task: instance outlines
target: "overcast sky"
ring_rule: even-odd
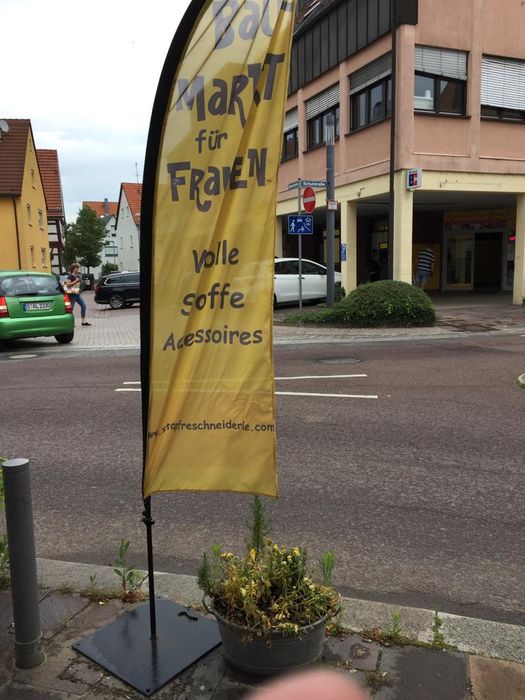
[[[120,182],[131,182],[142,181],[146,141],[153,101],[163,63],[172,39],[190,0],[14,0],[0,0],[0,118],[30,118],[37,148],[50,148],[58,151],[67,222],[74,221],[83,200],[118,201]]]

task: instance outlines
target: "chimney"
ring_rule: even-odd
[[[107,198],[104,198],[103,206],[104,210],[104,214],[107,215],[109,214],[109,203]]]

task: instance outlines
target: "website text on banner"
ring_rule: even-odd
[[[152,210],[149,357],[147,424],[143,490],[146,497],[156,492],[182,490],[225,490],[277,495],[272,327],[273,279],[276,194],[295,2],[276,0],[231,0],[223,2],[204,2],[174,73],[164,118],[156,162],[156,178]]]

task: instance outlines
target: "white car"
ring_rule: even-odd
[[[274,288],[274,304],[299,303],[299,258],[275,258]],[[325,300],[327,295],[327,268],[319,263],[302,258],[301,262],[302,282],[302,301]],[[334,272],[334,283],[342,281],[340,272]]]

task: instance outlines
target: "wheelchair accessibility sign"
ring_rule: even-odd
[[[288,215],[288,234],[303,235],[313,235],[313,217],[306,215]]]

